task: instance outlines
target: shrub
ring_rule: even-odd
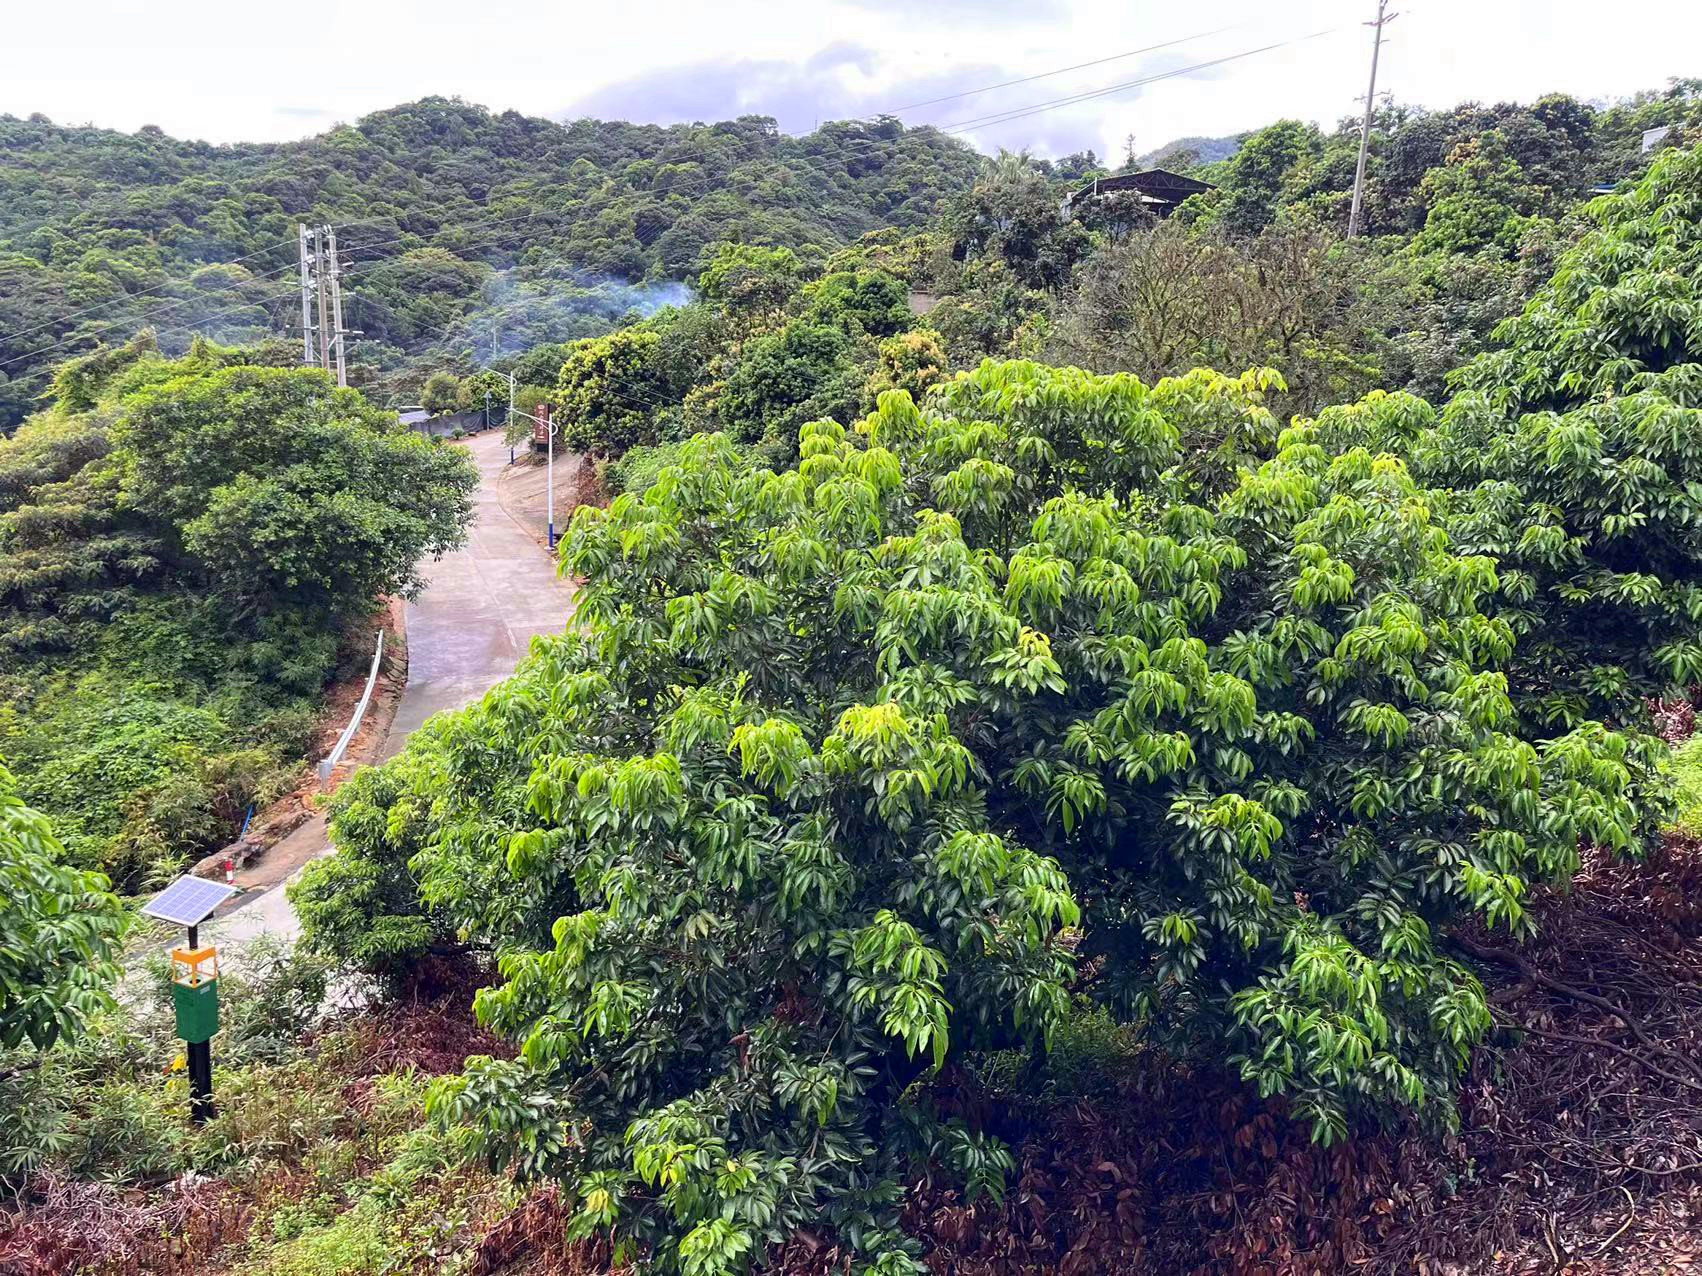
[[[1256,470],[1245,467],[1274,435],[1260,377],[1196,373],[1149,388],[1129,377],[993,363],[943,390],[926,416],[895,392],[854,432],[825,421],[805,428],[796,472],[749,471],[724,439],[697,438],[647,492],[575,516],[563,563],[582,578],[581,634],[543,643],[516,679],[458,718],[338,824],[346,862],[392,864],[401,830],[407,872],[444,927],[498,950],[504,983],[479,996],[480,1017],[523,1043],[518,1061],[476,1063],[437,1100],[440,1114],[474,1124],[493,1160],[568,1183],[583,1231],[614,1227],[686,1271],[739,1269],[760,1241],[827,1219],[877,1263],[905,1262],[889,1206],[908,1157],[951,1144],[903,1096],[954,1051],[1045,1041],[1063,1020],[1078,956],[1093,960],[1095,997],[1152,1039],[1286,1095],[1323,1140],[1341,1138],[1353,1111],[1404,1109],[1446,1121],[1458,1072],[1489,1023],[1481,987],[1439,942],[1457,916],[1520,930],[1527,882],[1567,877],[1581,837],[1628,846],[1636,828],[1622,737],[1592,722],[1551,739],[1519,736],[1503,668],[1513,649],[1509,624],[1483,612],[1499,581],[1491,559],[1456,553],[1434,530],[1425,494],[1400,462],[1294,442]]]
[[[631,328],[573,343],[561,368],[556,395],[562,443],[574,450],[617,456],[633,445],[659,443],[653,416],[660,405],[660,382],[654,365],[661,338],[657,332],[642,328]]]
[[[1297,427],[1289,442],[1339,452],[1359,448],[1401,457],[1430,489],[1438,523],[1461,549],[1494,557],[1500,567],[1494,607],[1519,639],[1510,688],[1532,727],[1559,731],[1595,717],[1641,726],[1647,723],[1646,703],[1702,681],[1702,542],[1702,330],[1702,154],[1671,150],[1660,156],[1639,186],[1589,206],[1598,226],[1560,257],[1554,278],[1495,333],[1506,347],[1478,358],[1451,378],[1458,392],[1439,415],[1410,397],[1373,395],[1357,406],[1331,409]]]
[[[1676,816],[1675,821],[1680,828],[1693,835],[1702,836],[1702,737],[1695,737],[1675,749],[1672,755],[1672,769],[1677,791]]]
[[[301,1041],[322,1019],[328,982],[326,963],[274,936],[264,936],[245,945],[239,974],[228,975],[218,1052],[223,1066],[238,1068],[253,1062],[281,1062],[297,1053]]]

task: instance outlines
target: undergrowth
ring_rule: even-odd
[[[435,1073],[459,1068],[469,1051],[502,1051],[471,1022],[469,988],[342,1017],[333,1029],[321,1023],[326,973],[318,964],[262,942],[225,976],[223,1028],[214,1040],[216,1116],[199,1128],[189,1122],[187,1079],[156,963],[117,1012],[102,1017],[78,1044],[34,1059],[16,1051],[0,1060],[0,1103],[23,1118],[6,1124],[7,1177],[0,1198],[0,1271],[37,1276],[69,1270],[141,1272],[221,1271],[309,1276],[376,1276],[401,1270],[470,1271],[483,1234],[521,1198],[507,1179],[470,1167],[461,1130],[426,1125],[423,1099]]]

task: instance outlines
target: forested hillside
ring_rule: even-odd
[[[492,363],[520,381],[524,406],[552,397],[571,443],[616,462],[607,473],[617,487],[641,481],[687,436],[714,428],[773,462],[794,459],[800,425],[872,409],[883,389],[922,391],[988,358],[1036,357],[1101,373],[1130,372],[1152,381],[1198,367],[1273,367],[1282,378],[1264,391],[1278,418],[1353,398],[1374,388],[1405,389],[1440,404],[1451,372],[1494,343],[1493,332],[1549,274],[1558,253],[1585,228],[1588,201],[1640,174],[1661,150],[1679,147],[1702,128],[1702,84],[1684,82],[1601,109],[1558,95],[1534,103],[1380,112],[1372,138],[1363,236],[1345,239],[1358,131],[1283,120],[1243,137],[1229,159],[1188,169],[1213,188],[1186,201],[1167,221],[1122,196],[1082,197],[1059,209],[1095,167],[1091,154],[1054,162],[1008,153],[984,163],[968,188],[946,199],[939,217],[918,231],[886,226],[822,259],[748,241],[708,251],[693,298],[602,338],[539,347]],[[1660,125],[1670,131],[1645,151],[1643,133]],[[928,299],[920,315],[905,301],[911,294]],[[452,403],[457,387],[446,381],[437,390]],[[482,398],[470,382],[460,397]]]
[[[152,128],[134,134],[0,117],[0,409],[0,429],[11,428],[28,410],[54,362],[152,323],[168,349],[182,349],[192,332],[241,339],[298,328],[296,223],[336,222],[342,253],[354,261],[345,290],[346,321],[369,337],[356,347],[354,384],[372,385],[427,352],[467,369],[472,358],[603,331],[630,310],[652,308],[657,300],[632,282],[695,279],[705,246],[731,239],[827,250],[877,226],[919,227],[971,179],[977,160],[968,146],[930,129],[909,130],[896,121],[829,124],[804,137],[784,137],[767,118],[664,127],[586,120],[563,124],[440,98],[389,109],[298,144],[217,146],[175,140]]]

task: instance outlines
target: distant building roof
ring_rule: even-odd
[[[398,413],[399,421],[405,425],[414,425],[430,420],[431,414],[423,408],[404,409]]]
[[[1131,192],[1141,197],[1141,202],[1170,209],[1190,196],[1214,189],[1213,184],[1160,168],[1154,168],[1137,172],[1095,179],[1071,194],[1068,203],[1073,204],[1078,200],[1115,192]]]
[[[1647,153],[1668,137],[1672,130],[1671,126],[1662,126],[1643,131],[1641,139],[1641,151]]]

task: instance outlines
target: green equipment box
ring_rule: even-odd
[[[219,1030],[219,1016],[218,979],[214,977],[192,985],[174,982],[172,986],[178,1037],[188,1043],[197,1043],[209,1040]]]

